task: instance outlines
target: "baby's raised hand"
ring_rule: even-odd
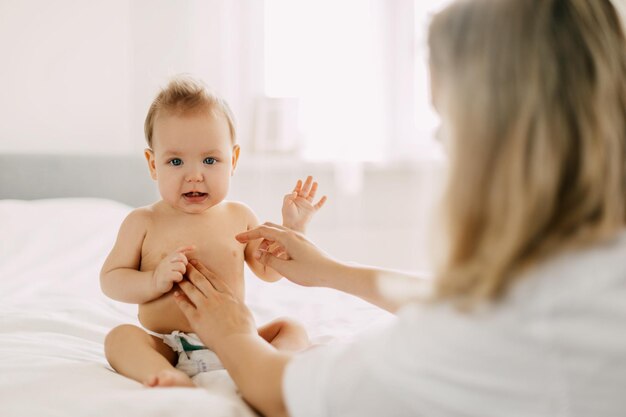
[[[175,283],[181,282],[186,271],[188,260],[186,253],[195,249],[195,246],[184,246],[177,249],[172,253],[161,260],[153,274],[154,285],[159,292],[164,293],[170,291]]]
[[[323,206],[328,197],[324,196],[314,205],[313,200],[317,191],[318,183],[313,180],[312,176],[308,176],[303,184],[302,180],[298,180],[293,192],[285,195],[282,208],[283,225],[291,229],[301,232],[305,232],[306,226],[314,214]]]

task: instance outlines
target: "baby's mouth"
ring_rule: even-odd
[[[182,195],[188,198],[192,198],[203,197],[207,196],[207,193],[197,192],[193,191],[195,192],[187,192]]]

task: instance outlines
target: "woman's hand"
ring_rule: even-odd
[[[324,286],[341,265],[332,259],[301,234],[285,227],[270,223],[266,223],[248,231],[238,234],[235,238],[243,244],[256,239],[264,239],[254,256],[263,264],[272,268],[291,281],[304,286]]]
[[[237,235],[236,239],[243,243],[256,239],[264,239],[255,255],[261,263],[270,267],[294,283],[305,286],[319,286],[331,288],[354,295],[391,312],[395,312],[406,303],[413,302],[421,297],[428,291],[430,281],[401,272],[372,267],[341,263],[332,259],[301,234],[276,224],[266,223],[265,224]]]
[[[216,353],[239,389],[245,400],[264,415],[270,417],[280,417],[287,416],[282,390],[282,382],[284,371],[291,358],[290,354],[278,351],[258,335],[252,315],[248,308],[234,296],[233,291],[222,280],[196,260],[190,260],[186,275],[188,279],[179,283],[180,290],[174,293],[175,301],[188,320],[193,330],[207,347]]]
[[[205,345],[219,354],[220,347],[228,344],[230,336],[245,335],[257,335],[256,326],[251,313],[244,303],[236,298],[233,292],[225,282],[196,260],[190,260],[187,269],[186,275],[189,281],[184,280],[178,284],[181,291],[176,291],[173,296],[177,304],[188,320],[192,328]]]

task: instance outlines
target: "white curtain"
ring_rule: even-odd
[[[295,97],[298,102],[300,137],[300,152],[305,159],[327,161],[384,161],[419,157],[418,152],[434,146],[431,138],[438,120],[430,105],[426,59],[425,35],[430,13],[443,5],[447,0],[426,2],[413,0],[321,0],[313,2],[305,0],[265,0],[265,93],[271,97]]]

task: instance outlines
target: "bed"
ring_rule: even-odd
[[[112,301],[101,293],[98,281],[99,269],[112,245],[120,223],[132,207],[153,198],[153,191],[120,195],[115,186],[129,176],[122,163],[118,173],[100,184],[101,189],[96,192],[87,174],[76,189],[54,190],[53,184],[68,184],[78,168],[62,169],[73,164],[66,159],[59,159],[57,168],[37,167],[51,176],[50,185],[33,194],[30,188],[14,186],[8,183],[25,184],[27,178],[0,176],[0,356],[0,417],[63,416],[252,416],[256,415],[240,397],[231,379],[224,370],[200,374],[194,378],[199,388],[167,388],[151,389],[115,373],[108,365],[103,353],[103,339],[110,328],[122,323],[137,323],[135,306]],[[246,269],[247,302],[259,325],[280,316],[294,317],[306,325],[314,344],[346,343],[364,329],[392,319],[390,315],[356,298],[326,289],[301,288],[285,280],[270,284],[258,280]],[[108,165],[111,161],[97,158],[86,165],[91,172],[99,164]],[[12,164],[6,157],[0,157],[0,163]],[[44,165],[55,161],[49,159],[40,161]]]

